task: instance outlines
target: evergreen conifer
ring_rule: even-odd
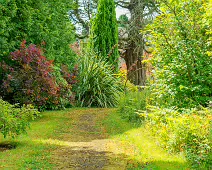
[[[91,36],[90,35],[91,41],[91,46],[98,55],[105,58],[109,63],[110,64],[114,66],[114,70],[118,71],[118,59],[119,55],[118,48],[118,29],[116,17],[115,6],[114,0],[100,0],[98,5],[98,9],[97,14],[92,23]]]

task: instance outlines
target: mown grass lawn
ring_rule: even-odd
[[[42,114],[42,117],[31,123],[31,127],[26,135],[21,135],[15,139],[9,139],[11,138],[6,139],[0,138],[1,144],[2,145],[10,143],[10,144],[15,145],[15,149],[5,151],[0,153],[0,168],[5,169],[52,169],[54,165],[49,163],[51,158],[50,151],[57,147],[53,145],[44,144],[38,141],[51,138],[56,138],[57,132],[63,123],[64,122],[67,111],[58,111],[56,112],[46,112]]]
[[[56,142],[43,142],[46,141],[54,141],[59,140],[61,135],[65,135],[71,127],[71,114],[77,114],[78,111],[87,113],[85,115],[92,114],[91,109],[80,108],[82,109],[69,109],[62,111],[50,111],[42,113],[42,117],[33,122],[32,123],[27,135],[22,135],[15,139],[6,139],[0,138],[0,144],[3,145],[8,144],[13,145],[17,148],[1,152],[0,153],[0,169],[54,169],[56,168],[52,159],[53,157],[52,152],[60,147]],[[115,109],[105,109],[106,118],[95,125],[103,128],[107,134],[107,138],[117,141],[117,145],[112,145],[111,151],[115,154],[117,149],[121,149],[124,153],[127,164],[126,165],[126,169],[144,169],[163,170],[188,169],[185,159],[179,155],[170,155],[159,147],[156,143],[154,139],[143,127],[139,127],[122,120]]]
[[[126,150],[126,154],[129,155],[128,160],[128,164],[127,169],[138,170],[142,169],[149,170],[181,170],[190,169],[183,155],[179,155],[169,154],[167,152],[157,145],[157,141],[151,135],[143,126],[134,125],[123,120],[117,112],[114,112],[114,114],[110,114],[107,119],[103,121],[107,130],[111,137],[115,140],[121,141],[122,145]],[[129,154],[130,150],[126,147],[131,145],[132,150],[137,150],[137,154]]]

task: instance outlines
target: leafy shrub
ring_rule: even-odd
[[[142,120],[136,112],[138,110],[146,110],[146,103],[147,97],[149,93],[150,92],[146,89],[139,91],[138,88],[129,83],[127,86],[128,89],[125,94],[121,95],[119,102],[119,111],[122,117],[123,118],[129,121],[134,122],[139,122]]]
[[[68,84],[72,84],[72,85],[77,83],[78,68],[78,65],[75,65],[73,70],[71,74],[70,71],[67,65],[63,64],[61,67],[61,72],[63,77],[67,82]]]
[[[10,136],[15,137],[15,136],[26,132],[26,128],[30,126],[29,121],[34,119],[40,113],[31,105],[25,105],[21,108],[17,105],[12,105],[0,99],[0,131],[4,136],[5,137]]]
[[[91,52],[85,52],[80,58],[79,65],[79,69],[78,82],[75,89],[78,102],[80,106],[86,106],[91,107],[89,106],[104,107],[112,107],[117,105],[119,92],[122,91],[121,86],[120,80],[115,76],[112,70],[112,66],[110,65],[103,59],[96,56]]]
[[[1,50],[0,55],[0,60],[7,60],[7,56],[9,56],[10,52],[15,50],[19,48],[19,46],[23,39],[26,39],[29,43],[36,44],[42,44],[46,49],[45,54],[47,58],[53,60],[55,64],[68,63],[72,62],[75,56],[69,46],[69,44],[73,42],[75,38],[73,32],[73,27],[69,19],[68,12],[73,6],[70,0],[51,1],[35,0],[0,0],[0,7],[0,47]]]
[[[59,96],[59,105],[55,105],[53,102],[53,104],[49,103],[49,108],[55,109],[62,108],[70,107],[74,105],[75,103],[75,95],[73,91],[72,93],[72,86],[77,83],[78,68],[76,65],[74,68],[71,72],[67,65],[64,65],[64,64],[60,67],[54,66],[54,70],[53,74],[56,78],[57,87],[58,86],[60,87]]]
[[[210,124],[212,120],[212,110],[205,109],[198,111],[197,109],[185,110],[182,114],[173,109],[161,109],[156,107],[148,107],[148,112],[141,112],[141,110],[139,115],[145,119],[147,123],[147,128],[156,136],[157,136],[162,146],[171,152],[185,152],[186,157],[193,167],[199,169],[204,168],[208,168],[212,166],[211,162],[212,162],[211,158],[212,142],[209,138],[210,134]]]
[[[14,103],[27,104],[32,104],[36,106],[40,109],[49,108],[49,109],[61,107],[63,104],[63,99],[69,100],[71,96],[71,88],[72,88],[71,84],[68,84],[65,79],[62,81],[56,81],[59,79],[55,75],[55,71],[53,68],[53,62],[46,59],[42,54],[42,50],[34,45],[26,46],[26,41],[23,41],[21,45],[21,49],[11,53],[10,59],[12,64],[8,65],[2,62],[0,66],[4,71],[2,82],[1,89],[1,95],[5,100],[10,101]]]
[[[179,108],[192,107],[199,105],[207,106],[208,102],[211,100],[212,94],[211,88],[212,84],[211,72],[212,70],[212,57],[207,55],[211,48],[209,41],[209,32],[207,33],[209,25],[205,25],[205,20],[203,19],[206,12],[205,6],[207,6],[206,1],[200,0],[199,1],[195,0],[177,1],[173,2],[172,0],[163,1],[161,0],[160,7],[161,13],[155,19],[153,24],[148,27],[150,40],[153,44],[154,48],[154,56],[152,62],[155,69],[154,72],[154,79],[152,91],[152,104],[163,105],[166,107],[175,106]]]
[[[211,49],[212,45],[212,27],[211,29],[212,21],[212,9],[211,11],[212,7],[212,1],[210,0],[207,2],[209,3],[204,6],[204,7],[206,11],[205,16],[203,22],[204,24],[205,22],[205,26],[207,29],[207,33],[205,34],[209,35],[209,40],[208,38],[207,46],[209,47],[207,53],[209,57],[212,57],[212,47]]]

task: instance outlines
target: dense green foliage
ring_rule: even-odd
[[[117,25],[115,7],[114,0],[100,0],[98,3],[98,8],[96,16],[93,20],[92,23],[91,37],[90,38],[91,44],[91,48],[96,52],[98,56],[101,56],[107,60],[114,68],[114,70],[118,71],[118,59],[119,55],[118,48],[118,29]]]
[[[78,82],[76,85],[76,95],[78,102],[80,106],[85,106],[110,107],[115,106],[117,105],[119,92],[122,90],[120,81],[113,72],[110,65],[102,58],[95,55],[94,53],[90,52],[86,52],[86,53],[81,56],[80,55],[79,68]]]
[[[188,110],[184,110],[183,114],[175,110],[169,109],[162,109],[155,107],[149,107],[148,112],[140,113],[140,116],[147,120],[147,127],[159,140],[161,145],[165,148],[171,152],[184,152],[188,161],[191,163],[192,167],[199,169],[210,169],[212,165],[211,152],[212,154],[212,142],[209,137],[210,135],[210,124],[212,117],[212,111],[207,109],[200,110],[194,109]]]
[[[158,107],[148,105],[148,100],[149,92],[145,90],[140,92],[129,92],[122,96],[120,101],[119,108],[119,112],[123,118],[131,122],[135,123],[141,123],[145,124],[146,129],[150,131],[152,135],[156,136],[157,140],[161,147],[165,148],[168,152],[177,153],[184,153],[191,166],[197,169],[208,169],[212,166],[211,162],[212,145],[211,141],[212,131],[211,133],[212,110],[204,108],[200,109],[184,109],[180,111],[173,109],[162,109]]]
[[[73,29],[68,17],[68,12],[71,8],[71,1],[69,0],[52,1],[44,0],[4,0],[0,2],[0,41],[0,60],[7,58],[11,52],[17,49],[22,41],[26,39],[29,44],[40,44],[43,46],[45,46],[47,58],[50,59],[55,60],[55,63],[65,63],[71,64],[73,59],[73,54],[70,49],[69,45],[73,40]]]
[[[169,106],[173,106],[181,108],[186,107],[194,107],[199,104],[207,107],[209,101],[212,100],[212,89],[211,91],[212,83],[212,57],[207,53],[211,48],[211,44],[208,43],[210,36],[207,32],[211,25],[205,25],[204,18],[206,11],[203,5],[207,5],[204,0],[194,0],[171,1],[172,0],[165,1],[161,0],[160,8],[162,13],[156,17],[153,24],[148,27],[151,39],[154,49],[153,65],[155,69],[152,93],[153,91],[152,100],[152,104]]]
[[[40,109],[51,109],[60,108],[69,105],[72,99],[71,86],[75,80],[75,75],[72,76],[71,69],[74,65],[74,59],[75,55],[70,47],[70,43],[72,43],[74,38],[72,25],[69,20],[68,11],[72,8],[71,1],[67,0],[56,1],[38,0],[22,0],[18,1],[14,0],[5,0],[0,2],[0,50],[0,84],[1,88],[0,92],[0,96],[11,103],[16,103],[25,104],[29,103],[33,104]],[[25,41],[24,47],[17,51],[22,41]],[[38,46],[32,45],[26,47],[27,44],[35,44]],[[44,52],[46,57],[43,56],[42,51]],[[54,65],[52,64],[54,60]]]
[[[212,71],[211,44],[211,10],[210,12],[211,4],[206,3],[209,1],[189,0],[174,1],[170,0],[166,1],[160,0],[160,8],[161,12],[155,19],[153,23],[147,27],[147,36],[152,45],[154,51],[152,59],[153,69],[152,79],[150,79],[150,95],[146,96],[138,97],[139,93],[135,92],[127,96],[123,96],[122,102],[120,107],[121,113],[131,121],[135,119],[142,120],[146,124],[146,128],[154,135],[158,138],[159,144],[170,152],[183,153],[186,157],[192,167],[198,169],[210,169],[212,160],[211,157],[212,150],[211,135],[211,125],[212,117],[211,108],[204,108],[199,105],[210,107],[212,93],[211,89],[212,85],[212,79],[211,75]]]
[[[10,136],[15,137],[15,136],[26,132],[26,128],[29,127],[29,121],[33,119],[37,116],[39,112],[31,105],[22,106],[24,107],[20,108],[20,107],[16,105],[12,105],[0,99],[0,131],[4,136],[5,137]]]
[[[147,97],[149,94],[148,90],[145,89],[145,90],[138,91],[138,89],[135,91],[127,91],[121,98],[120,96],[119,105],[119,111],[121,115],[121,117],[131,122],[140,122],[141,120],[139,116],[136,112],[138,110],[145,110],[146,108],[146,101]]]
[[[207,33],[206,33],[209,37],[207,46],[208,45],[210,48],[208,50],[207,54],[211,57],[212,57],[212,26],[211,28],[212,24],[212,0],[209,0],[209,3],[205,5],[206,13],[204,18],[203,21],[204,22],[206,27],[207,27]]]

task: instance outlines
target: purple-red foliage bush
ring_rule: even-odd
[[[61,69],[61,73],[62,73],[64,79],[70,84],[72,84],[72,85],[77,83],[78,68],[78,67],[79,66],[75,65],[73,70],[71,74],[67,65],[62,65]]]
[[[22,104],[33,104],[41,109],[46,108],[52,108],[52,106],[59,106],[61,103],[61,98],[65,98],[69,101],[70,96],[68,96],[63,92],[71,91],[71,84],[67,83],[66,86],[58,84],[56,81],[56,78],[53,73],[53,61],[49,61],[43,55],[41,49],[32,44],[26,47],[26,41],[23,41],[20,50],[11,53],[10,59],[14,62],[10,66],[4,63],[0,64],[1,69],[4,70],[4,75],[2,81],[1,89],[0,93],[7,101],[14,102]]]
[[[73,93],[74,89],[72,89],[72,87],[78,83],[77,77],[78,75],[78,67],[76,64],[72,70],[72,72],[70,72],[70,70],[67,65],[65,65],[65,64],[61,66],[61,74],[62,76],[69,85],[70,83],[72,91],[72,94],[70,98],[68,99],[70,100],[72,105],[76,104],[75,103],[75,93],[74,91]],[[67,91],[64,92],[67,93]]]

